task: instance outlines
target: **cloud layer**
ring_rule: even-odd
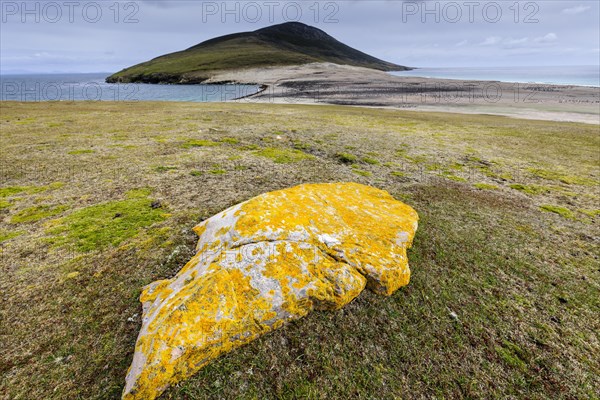
[[[112,72],[163,54],[187,48],[209,38],[235,32],[254,30],[276,23],[297,20],[320,28],[349,45],[378,57],[403,65],[437,67],[458,66],[597,65],[600,57],[599,5],[597,1],[553,1],[523,2],[486,1],[478,2],[444,1],[346,1],[340,2],[262,1],[225,2],[193,1],[81,2],[41,1],[24,3],[3,0],[1,4],[0,67],[2,73],[27,72]]]

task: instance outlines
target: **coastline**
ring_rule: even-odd
[[[489,114],[524,119],[576,122],[600,125],[600,87],[457,79],[415,77],[394,75],[388,72],[330,63],[313,63],[293,66],[256,68],[212,72],[210,77],[195,85],[239,84],[260,86],[256,93],[239,93],[243,96],[226,101],[283,104],[322,104],[394,109],[428,112],[432,111],[463,114]],[[170,85],[179,85],[171,81]]]
[[[600,88],[571,85],[527,84],[513,82],[409,77],[400,77],[384,72],[362,68],[325,63],[316,63],[299,66],[260,68],[217,73],[205,83],[214,83],[226,81],[242,84],[260,82],[266,88],[258,93],[236,100],[251,102],[289,104],[325,104],[400,109],[408,109],[414,111],[432,111],[471,114],[487,114],[526,119],[577,122],[600,124]]]

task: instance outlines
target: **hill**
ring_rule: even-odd
[[[305,64],[316,62],[326,62],[370,68],[384,71],[405,70],[409,68],[381,60],[346,45],[319,29],[297,22],[289,22],[249,32],[237,33],[211,39],[185,50],[161,56],[152,60],[127,68],[107,78],[107,82],[182,83],[200,83],[210,78],[213,72],[232,69]]]

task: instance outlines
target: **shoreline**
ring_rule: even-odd
[[[412,77],[393,75],[388,72],[364,68],[328,63],[313,63],[293,66],[256,68],[214,72],[212,77],[195,85],[234,84],[259,86],[259,90],[227,101],[283,104],[342,105],[375,108],[382,108],[429,112],[441,112],[463,114],[489,114],[524,119],[577,122],[600,125],[600,87],[475,80]]]
[[[227,80],[242,84],[249,82],[263,82],[268,88],[254,95],[247,96],[242,100],[263,103],[304,104],[320,104],[343,105],[424,111],[432,111],[468,114],[491,114],[517,118],[577,122],[600,124],[600,88],[571,85],[526,84],[513,82],[405,77],[399,77],[385,72],[356,67],[318,63],[285,68],[266,68],[224,72],[215,75],[208,83]]]

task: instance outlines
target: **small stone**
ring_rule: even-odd
[[[456,321],[458,320],[458,315],[454,312],[453,311],[449,313],[449,315],[451,318],[452,319]]]
[[[135,321],[137,318],[138,314],[136,314],[132,315],[133,316],[127,318],[127,321],[130,322],[135,322]]]
[[[153,209],[157,209],[162,207],[162,205],[160,201],[158,200],[156,200],[151,203],[151,208]]]

